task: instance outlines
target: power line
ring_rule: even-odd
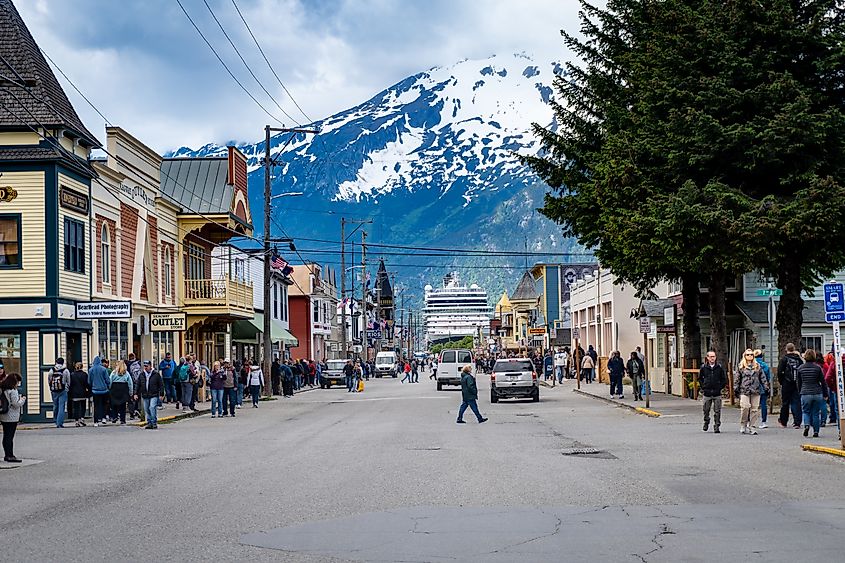
[[[107,117],[95,106],[64,72],[43,49],[39,45],[39,49],[56,70],[62,75],[73,88],[89,105],[96,113],[102,117],[106,125],[111,126],[111,124]]]
[[[183,12],[194,28],[230,76],[243,91],[269,116],[275,121],[284,127],[284,124],[264,107],[246,88],[231,71],[228,66],[199,28],[185,8],[180,0],[175,0]]]
[[[284,110],[269,91],[264,86],[252,70],[227,32],[207,1],[208,0],[203,0],[204,4],[222,32],[249,73],[258,85],[282,113],[301,127],[301,123]]]
[[[302,109],[290,92],[281,80],[268,59],[246,20],[240,10],[235,0],[231,0],[237,12],[244,24],[269,68],[285,92],[300,112],[310,123],[315,122]]]

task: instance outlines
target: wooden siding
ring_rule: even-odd
[[[149,301],[155,304],[161,303],[160,294],[158,284],[160,277],[159,262],[159,233],[157,219],[154,215],[148,214],[147,218],[149,225],[149,235],[150,253],[152,261],[152,274],[150,278],[153,287],[147,289],[150,296]]]
[[[0,297],[38,297],[46,295],[46,255],[44,210],[45,206],[45,178],[43,172],[4,172],[1,181],[3,186],[11,186],[19,193],[13,203],[0,203],[0,213],[21,213],[21,231],[22,269],[0,270]]]
[[[121,289],[120,296],[132,299],[132,291],[134,280],[136,241],[136,235],[138,224],[138,212],[133,208],[121,203]]]
[[[90,226],[88,216],[80,214],[60,206],[58,221],[58,257],[59,285],[59,295],[68,298],[89,301],[91,294],[91,263]],[[83,231],[86,237],[84,247],[85,260],[84,273],[69,272],[64,270],[64,221],[66,217],[79,221],[84,225]],[[59,186],[63,185],[84,194],[90,194],[89,186],[59,173]]]

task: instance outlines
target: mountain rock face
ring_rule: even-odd
[[[532,122],[553,126],[553,114],[549,105],[553,74],[561,72],[559,64],[539,64],[523,54],[466,61],[416,74],[384,90],[366,102],[314,124],[321,132],[317,135],[279,135],[271,138],[271,153],[279,164],[274,170],[273,193],[303,192],[302,197],[274,199],[273,236],[292,236],[304,258],[339,266],[339,245],[317,242],[340,240],[340,218],[371,219],[367,242],[436,248],[468,248],[495,251],[581,252],[572,240],[561,237],[559,227],[538,213],[547,187],[516,156],[539,152],[539,142],[530,130]],[[482,285],[495,303],[504,288],[512,291],[526,265],[538,261],[568,261],[565,256],[534,257],[454,256],[450,258],[394,255],[410,251],[369,247],[368,258],[383,256],[401,284],[407,284],[412,305],[418,305],[426,282],[436,286],[447,271],[458,270],[464,282]],[[262,233],[264,142],[238,145],[250,161],[250,200],[257,234]],[[196,151],[183,147],[169,156],[212,156],[225,154],[225,147],[209,144]],[[360,264],[360,245],[354,259]],[[350,240],[361,241],[357,232]]]

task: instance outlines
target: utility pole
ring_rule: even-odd
[[[361,308],[362,320],[361,324],[362,328],[362,343],[363,361],[368,361],[368,338],[367,334],[368,324],[367,322],[368,318],[366,300],[367,287],[366,280],[366,242],[367,232],[362,230],[362,237],[361,244],[362,248],[361,255],[362,256],[361,263],[362,267],[361,280]]]
[[[342,336],[342,351],[344,360],[348,359],[348,347],[346,329],[346,307],[345,296],[346,286],[345,281],[346,277],[345,262],[345,218],[341,217],[341,314]]]
[[[270,250],[271,236],[270,232],[271,212],[271,169],[274,163],[271,158],[270,151],[271,132],[294,133],[307,133],[318,134],[318,129],[294,128],[273,128],[269,125],[265,125],[264,184],[264,228],[263,245],[264,257],[263,280],[264,284],[263,293],[264,308],[263,329],[263,345],[262,368],[265,383],[264,388],[264,395],[272,395],[271,371],[272,353],[270,304],[271,298],[271,261]],[[292,134],[288,140],[282,148],[282,151],[293,138]]]

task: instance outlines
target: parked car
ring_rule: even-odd
[[[476,369],[472,351],[464,349],[450,349],[441,351],[438,361],[437,379],[437,390],[441,391],[444,385],[453,385],[460,386],[461,382],[461,371],[466,364],[470,366],[474,375]]]
[[[531,361],[527,359],[512,358],[496,360],[491,377],[491,403],[497,403],[500,398],[530,398],[535,402],[539,401],[539,385],[538,376]]]
[[[341,359],[342,360],[328,360],[326,363],[326,368],[322,370],[320,382],[320,387],[323,389],[327,389],[334,385],[340,385],[345,387],[346,383],[343,371],[346,361]]]

